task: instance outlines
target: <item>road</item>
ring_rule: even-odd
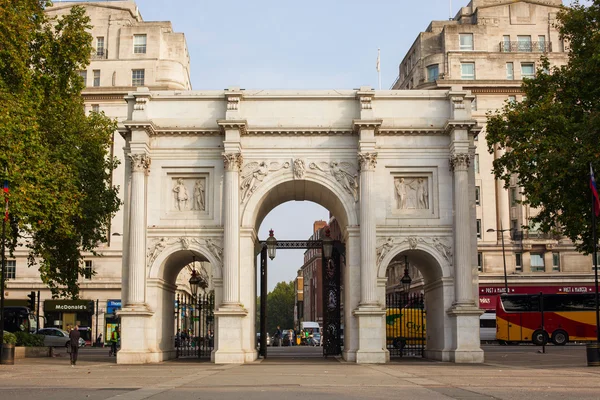
[[[50,400],[90,399],[107,400],[241,399],[248,400],[271,398],[314,400],[329,399],[450,399],[478,400],[489,399],[533,400],[537,399],[562,400],[566,398],[589,399],[600,399],[600,368],[586,367],[585,350],[583,346],[547,347],[547,354],[537,353],[542,349],[534,346],[484,346],[486,363],[477,365],[461,365],[418,359],[400,359],[384,365],[360,365],[344,362],[338,358],[322,358],[318,347],[269,348],[268,360],[242,365],[218,365],[188,359],[153,365],[127,366],[116,365],[114,358],[108,358],[108,349],[82,349],[78,366],[70,368],[68,356],[60,350],[58,357],[20,360],[13,366],[0,365],[0,399],[5,400],[17,399]]]

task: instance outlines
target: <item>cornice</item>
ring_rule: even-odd
[[[130,131],[134,129],[141,129],[145,130],[148,135],[156,135],[158,129],[157,128],[151,121],[125,121],[124,120],[123,125],[128,131]]]
[[[375,134],[377,134],[382,124],[383,120],[381,119],[366,120],[358,119],[354,119],[352,122],[352,128],[354,132],[358,134],[359,133],[361,129],[371,129],[375,130]]]
[[[334,129],[310,128],[302,129],[299,128],[295,129],[262,129],[248,130],[243,134],[250,136],[325,136],[333,136],[352,135],[354,134],[353,130],[340,128]]]
[[[403,129],[399,128],[381,128],[375,133],[379,136],[397,136],[420,135],[444,135],[447,133],[447,129],[437,128],[407,128]]]
[[[453,129],[466,129],[470,131],[474,129],[478,129],[480,130],[481,128],[477,126],[477,122],[473,120],[470,120],[466,121],[449,121],[445,123],[444,129],[446,133],[450,133]]]
[[[224,135],[225,131],[231,129],[239,129],[241,135],[243,135],[247,134],[247,121],[245,120],[232,120],[220,119],[216,121]]]

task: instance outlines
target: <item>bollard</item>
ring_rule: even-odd
[[[587,343],[586,346],[587,365],[590,366],[600,366],[600,343]]]
[[[15,353],[15,345],[11,343],[11,344],[7,343],[3,344],[1,349],[0,364],[9,365],[14,365]]]

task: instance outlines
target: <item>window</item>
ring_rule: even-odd
[[[84,87],[87,86],[87,70],[81,70],[83,71],[79,71],[79,75],[83,80]]]
[[[482,253],[480,252],[478,252],[477,257],[478,265],[477,263],[478,268],[478,272],[482,272],[483,271],[483,267],[482,266],[483,260]]]
[[[532,50],[531,36],[527,35],[521,35],[517,36],[517,43],[518,47],[517,47],[519,52],[531,52]]]
[[[534,65],[533,63],[521,63],[521,69],[522,79],[529,79],[534,78],[535,74],[535,70]]]
[[[509,80],[514,80],[514,66],[513,62],[507,62],[506,65],[506,79]]]
[[[95,113],[99,113],[100,109],[99,111],[99,104],[92,104],[91,109],[91,111]]]
[[[100,86],[100,70],[93,70],[93,86],[96,87]]]
[[[96,55],[99,56],[104,56],[104,37],[97,37],[96,42],[97,40],[96,47]]]
[[[480,205],[480,186],[476,186],[475,189],[475,201],[476,205]]]
[[[545,270],[543,254],[539,253],[532,253],[530,254],[531,260],[531,272],[544,272]]]
[[[510,203],[512,207],[516,206],[517,204],[517,188],[515,187],[511,187],[510,190]]]
[[[460,50],[463,51],[471,51],[474,49],[473,42],[473,34],[471,33],[466,33],[464,34],[459,34]]]
[[[474,156],[474,171],[475,173],[479,173],[480,170],[479,165],[479,156],[480,155],[476,154]]]
[[[15,279],[16,277],[16,260],[6,260],[6,278],[9,279]]]
[[[433,82],[437,80],[439,76],[439,66],[438,64],[434,64],[427,67],[427,81],[429,82]]]
[[[540,52],[545,52],[546,50],[546,39],[544,35],[540,35],[539,37],[538,35],[538,47]]]
[[[144,86],[145,76],[145,70],[143,69],[138,69],[136,70],[132,70],[132,86]]]
[[[560,270],[560,254],[558,253],[553,253],[553,264],[552,271],[557,272],[561,271]]]
[[[475,78],[475,63],[471,62],[464,62],[466,63],[461,63],[461,79],[466,80],[474,80]]]
[[[142,54],[146,53],[146,42],[147,38],[146,34],[141,34],[139,35],[134,35],[134,53],[137,54]]]
[[[91,260],[86,260],[85,262],[85,266],[84,270],[85,270],[84,274],[84,278],[87,279],[92,279],[93,271],[93,264]]]
[[[521,272],[523,271],[522,262],[522,253],[515,253],[515,271],[517,272]]]
[[[503,36],[502,51],[506,52],[510,52],[511,50],[510,35],[505,35]]]
[[[476,224],[477,224],[476,227],[477,238],[480,239],[482,238],[481,229],[481,219],[477,219]]]
[[[515,103],[516,101],[516,96],[514,95],[509,95],[508,98],[508,102],[511,103]]]

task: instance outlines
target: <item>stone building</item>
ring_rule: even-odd
[[[561,40],[555,26],[556,16],[562,4],[562,0],[522,0],[518,1],[488,0],[472,0],[466,7],[462,7],[453,19],[446,21],[432,21],[425,31],[419,34],[399,66],[399,75],[392,89],[442,89],[458,88],[471,91],[474,97],[472,104],[472,116],[483,129],[475,141],[476,149],[474,162],[476,186],[475,198],[477,219],[476,234],[478,253],[477,263],[480,274],[480,304],[482,308],[495,309],[495,296],[505,290],[502,237],[497,231],[503,230],[508,288],[510,292],[588,292],[593,290],[593,273],[591,257],[579,254],[569,240],[540,233],[530,221],[536,210],[518,203],[521,198],[515,179],[507,190],[501,181],[496,181],[491,171],[493,159],[502,155],[500,148],[490,155],[485,137],[486,113],[499,109],[508,101],[521,101],[523,97],[520,87],[523,80],[533,76],[540,65],[540,56],[547,56],[551,66],[565,65],[568,58],[568,46]],[[398,283],[392,279],[390,287]]]
[[[141,85],[156,90],[191,90],[189,74],[190,63],[184,34],[174,32],[170,22],[145,22],[134,1],[112,1],[107,2],[57,2],[46,10],[48,17],[66,15],[74,5],[83,5],[91,20],[94,51],[91,56],[90,65],[81,74],[86,84],[83,94],[86,110],[90,112],[103,112],[108,116],[122,122],[127,116],[126,94]],[[101,332],[106,338],[106,328],[118,322],[115,311],[121,308],[121,296],[123,221],[123,212],[121,209],[111,222],[109,242],[98,249],[102,257],[95,257],[89,254],[85,261],[86,268],[93,270],[96,274],[90,279],[80,279],[80,300],[51,300],[51,293],[41,281],[37,268],[27,268],[27,258],[25,250],[17,251],[14,259],[7,260],[7,305],[26,305],[29,292],[41,290],[40,314],[46,317],[46,326],[66,328],[77,323],[91,328],[94,338]],[[114,132],[112,154],[119,159],[120,164],[113,174],[112,183],[120,188],[120,194],[122,201],[125,184],[125,160],[123,150],[125,142],[120,133]],[[185,284],[187,280],[185,269],[178,282]],[[98,322],[98,332],[96,332],[96,318]]]

